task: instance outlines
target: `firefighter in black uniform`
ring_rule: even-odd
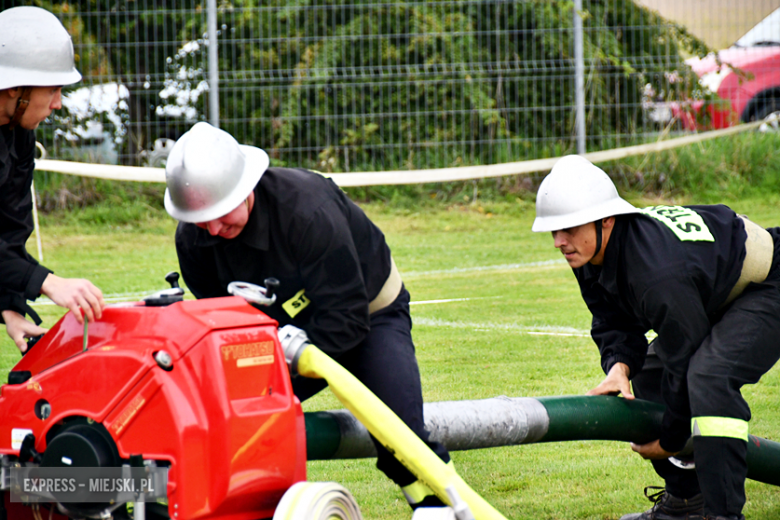
[[[606,377],[589,395],[621,394],[633,400],[629,380],[633,380],[635,396],[666,404],[660,439],[644,445],[632,445],[632,449],[653,462],[654,468],[666,481],[665,489],[650,498],[657,503],[648,511],[626,515],[621,520],[741,520],[745,499],[746,460],[750,409],[740,392],[742,385],[756,383],[780,358],[780,240],[780,228],[764,229],[724,206],[658,206],[639,210],[620,198],[610,178],[600,169],[577,155],[561,158],[539,188],[534,232],[549,231],[574,272],[584,300],[593,316],[592,335],[599,348]],[[696,472],[684,469],[675,455],[683,449],[692,434]],[[645,334],[652,329],[658,334],[649,347]]]
[[[82,308],[90,320],[100,318],[104,304],[101,291],[87,280],[60,278],[41,265],[26,252],[25,243],[33,231],[31,186],[33,178],[35,147],[35,128],[56,109],[61,108],[61,86],[78,82],[82,77],[75,68],[73,46],[69,35],[58,19],[48,11],[35,7],[15,7],[0,12],[0,131],[0,310],[7,332],[23,353],[27,347],[24,339],[42,334],[46,330],[39,327],[40,320],[26,302],[44,293],[56,303],[72,310],[80,322]],[[28,313],[37,324],[24,319]]]
[[[429,440],[424,427],[420,379],[411,332],[409,299],[382,233],[330,179],[304,169],[268,168],[268,156],[258,148],[238,144],[231,135],[206,123],[198,123],[178,140],[167,160],[165,206],[170,215],[180,221],[175,242],[183,279],[196,298],[227,296],[229,282],[240,281],[262,285],[270,276],[278,279],[277,302],[263,310],[282,326],[292,324],[304,330],[313,344],[337,360],[388,405],[391,409],[446,462],[450,460],[445,447]],[[443,505],[430,489],[408,472],[381,444],[374,440],[378,453],[377,467],[400,486],[412,507]],[[293,390],[301,402],[326,387],[324,379],[293,378]]]

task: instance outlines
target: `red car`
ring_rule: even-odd
[[[685,129],[717,129],[732,126],[741,122],[748,122],[768,118],[776,128],[780,112],[780,9],[777,9],[754,27],[731,47],[702,58],[692,58],[685,61],[700,78],[699,84],[728,103],[707,105],[706,112],[702,113],[703,100],[667,103],[655,103],[650,118],[666,124],[674,117],[681,121]]]

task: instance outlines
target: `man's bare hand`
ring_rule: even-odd
[[[646,444],[640,444],[630,443],[632,450],[636,452],[645,459],[656,460],[667,459],[675,455],[675,453],[665,451],[660,445],[659,439]]]
[[[2,312],[2,316],[6,326],[6,332],[23,354],[27,349],[27,344],[25,340],[45,333],[48,330],[38,326],[28,320],[22,315],[14,311],[8,310]]]
[[[613,395],[622,394],[624,398],[631,400],[635,398],[631,391],[629,379],[629,367],[623,363],[617,363],[613,365],[605,379],[596,387],[585,394],[588,395]]]
[[[42,286],[41,292],[47,296],[55,303],[72,311],[79,323],[84,323],[80,309],[83,309],[89,321],[101,318],[105,304],[101,291],[89,281],[84,279],[67,279],[49,273]]]

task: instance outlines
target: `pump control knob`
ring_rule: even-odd
[[[264,279],[264,284],[266,291],[266,298],[270,298],[274,297],[275,292],[279,289],[280,283],[278,279],[272,277]]]
[[[172,271],[174,272],[169,272],[165,277],[165,281],[169,283],[171,286],[171,288],[179,288],[178,279],[179,281],[180,276],[178,272]]]

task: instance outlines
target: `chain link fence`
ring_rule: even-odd
[[[583,0],[579,12],[572,1],[530,0],[467,0],[389,1],[373,0],[215,1],[216,35],[209,35],[209,1],[91,0],[68,2],[28,2],[3,0],[3,8],[19,5],[41,5],[58,15],[72,35],[83,82],[67,89],[63,107],[37,133],[51,158],[133,165],[162,165],[173,141],[198,120],[216,121],[241,142],[265,148],[276,165],[301,166],[331,172],[372,171],[444,167],[519,161],[576,152],[574,17],[581,17],[584,84],[585,141],[588,152],[656,140],[661,133],[732,124],[744,114],[720,122],[712,115],[723,108],[684,60],[710,51],[700,20],[718,18],[702,1],[695,34],[652,8],[671,10],[665,1]],[[770,10],[772,2],[764,2],[742,26],[759,22]],[[218,60],[209,60],[209,48],[216,43]],[[759,43],[772,50],[771,38]],[[780,18],[774,31],[780,40]]]

